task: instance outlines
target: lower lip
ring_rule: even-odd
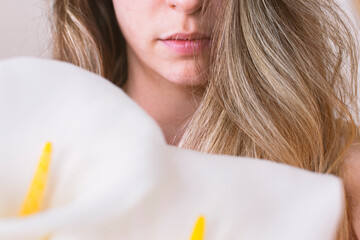
[[[197,40],[161,40],[161,42],[162,42],[174,52],[180,55],[196,55],[198,54],[210,44],[210,40],[208,39],[199,39]]]

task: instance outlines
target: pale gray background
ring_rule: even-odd
[[[48,27],[48,11],[47,11],[50,0],[0,0],[0,59],[9,57],[22,55],[29,56],[37,56],[48,57],[50,56],[49,41],[50,31]]]
[[[9,57],[22,55],[29,56],[33,56],[50,57],[50,31],[48,25],[48,14],[50,14],[48,10],[51,0],[0,0],[0,59]],[[344,6],[348,12],[354,12],[353,7],[349,6],[349,0],[339,0],[340,4]]]

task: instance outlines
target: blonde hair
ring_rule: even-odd
[[[357,96],[357,64],[356,45],[341,11],[333,0],[304,0],[300,1],[284,0],[227,0],[222,2],[220,17],[214,29],[206,88],[199,106],[187,125],[179,147],[211,153],[263,158],[322,173],[328,173],[343,177],[344,169],[344,154],[355,141],[358,135],[355,119],[358,115]],[[121,87],[127,77],[126,44],[118,26],[111,0],[94,1],[76,0],[56,0],[54,4],[54,58],[72,63],[103,76]],[[347,208],[337,239],[353,239],[354,233],[350,223],[351,217],[350,204]]]

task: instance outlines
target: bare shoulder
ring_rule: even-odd
[[[345,180],[347,185],[346,186],[351,188],[347,189],[350,191],[353,190],[357,190],[359,191],[354,191],[360,195],[360,149],[360,143],[356,143],[358,144],[353,145],[347,152],[345,156]]]
[[[345,169],[344,182],[346,190],[350,197],[350,203],[352,206],[353,224],[357,237],[360,238],[360,142],[349,149],[345,156]]]

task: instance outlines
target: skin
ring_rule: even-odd
[[[359,14],[360,17],[360,0],[352,0],[354,4],[358,14]]]
[[[148,114],[154,118],[162,129],[168,144],[177,145],[182,135],[184,126],[195,111],[199,102],[199,96],[194,96],[192,89],[200,89],[206,82],[203,76],[206,69],[205,63],[200,55],[192,56],[183,56],[173,52],[160,40],[177,33],[189,33],[198,32],[210,35],[215,18],[215,8],[203,17],[203,24],[201,24],[201,10],[205,3],[201,0],[113,0],[116,15],[119,25],[127,43],[127,49],[129,69],[127,81],[123,88],[125,92],[141,106]]]

